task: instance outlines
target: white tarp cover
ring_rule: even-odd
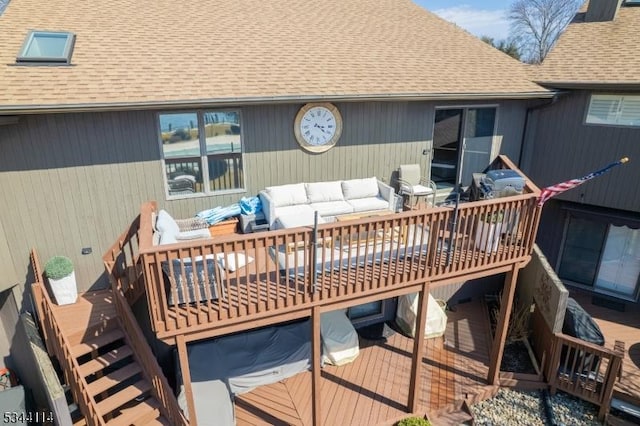
[[[406,295],[400,296],[398,300],[396,316],[396,322],[403,331],[412,337],[415,337],[415,331],[418,306],[418,292]],[[427,317],[425,333],[425,337],[430,338],[442,336],[446,330],[447,317],[445,312],[436,301],[430,293],[428,296]]]
[[[337,366],[346,364],[355,360],[359,353],[359,343],[357,333],[347,316],[345,310],[338,310],[321,314],[321,332],[324,362]]]

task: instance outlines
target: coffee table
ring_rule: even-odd
[[[356,235],[356,241],[360,241],[365,240],[366,244],[370,244],[379,241],[389,241],[393,240],[395,235],[399,235],[402,244],[406,244],[407,232],[407,225],[402,225],[384,230],[370,231],[366,232],[367,235]],[[366,218],[379,217],[395,214],[394,212],[389,210],[377,211],[361,212],[338,216],[335,218],[337,223]]]

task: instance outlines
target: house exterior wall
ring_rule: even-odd
[[[0,216],[0,272],[0,292],[5,290],[17,284],[18,282],[17,276],[11,257],[11,252],[9,249],[8,242],[2,221],[2,216]],[[0,178],[0,187],[2,184],[2,178]]]
[[[591,92],[583,90],[576,90],[563,95],[552,105],[533,111],[530,117],[523,150],[522,169],[538,186],[543,187],[585,175],[625,156],[632,160],[628,164],[615,168],[606,174],[556,196],[545,204],[541,218],[537,241],[552,267],[558,272],[565,242],[567,225],[570,217],[578,217],[609,226],[627,226],[628,232],[640,226],[640,187],[636,184],[640,179],[640,168],[633,163],[640,155],[640,128],[617,126],[584,124],[589,105]],[[634,295],[621,295],[587,285],[578,285],[584,288],[599,293],[598,297],[611,298],[627,303],[637,303],[638,289],[638,283]],[[565,284],[573,286],[578,284],[565,280]]]
[[[522,163],[522,169],[539,187],[543,187],[585,175],[625,156],[629,157],[632,162],[628,165],[614,169],[606,175],[590,181],[577,188],[558,195],[557,199],[627,211],[640,212],[640,187],[635,183],[640,181],[640,167],[633,165],[633,161],[640,158],[640,128],[585,124],[585,119],[590,99],[590,91],[576,91],[562,96],[552,106],[534,111],[527,129],[527,143],[534,146],[527,146]]]
[[[4,244],[11,249],[10,261],[0,260],[15,269],[18,277],[27,277],[29,248],[36,247],[43,262],[53,255],[66,255],[74,261],[79,290],[104,286],[102,255],[137,214],[143,201],[156,200],[176,218],[189,217],[204,209],[236,202],[243,196],[255,195],[265,186],[305,181],[333,180],[374,176],[389,182],[393,172],[400,164],[420,162],[426,170],[429,157],[422,152],[430,145],[435,107],[469,105],[498,105],[497,131],[493,155],[506,154],[515,160],[519,157],[527,101],[493,101],[472,103],[390,102],[367,102],[337,103],[344,122],[342,137],[334,148],[323,154],[309,154],[299,148],[293,133],[294,117],[302,104],[287,104],[234,107],[241,111],[246,190],[230,194],[166,201],[156,111],[94,112],[22,116],[17,124],[0,126],[0,214],[5,234],[0,240],[0,255]],[[83,247],[91,247],[92,254],[81,255]]]

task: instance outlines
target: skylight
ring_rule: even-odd
[[[16,60],[19,63],[54,63],[69,64],[71,59],[72,52],[75,39],[75,34],[63,32],[30,31]]]

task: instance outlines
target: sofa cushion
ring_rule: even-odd
[[[389,209],[389,201],[385,200],[380,197],[367,197],[369,198],[353,199],[347,201],[355,212],[361,212],[368,211]]]
[[[334,201],[340,201],[344,200],[341,183],[340,181],[334,181],[332,182],[323,182],[309,183],[305,184],[306,187],[307,197],[310,203],[318,203]]]
[[[306,204],[308,201],[304,182],[298,184],[294,184],[277,186],[267,187],[266,191],[272,200],[275,207],[290,206],[300,204]]]
[[[202,239],[211,238],[210,232],[208,228],[203,228],[201,229],[195,229],[187,231],[182,231],[175,235],[176,240],[187,240]]]
[[[346,201],[331,201],[327,202],[323,202],[313,203],[309,205],[313,210],[318,212],[322,216],[332,216],[350,213],[353,213],[354,211],[353,207]]]
[[[157,218],[155,225],[155,229],[163,236],[161,238],[161,244],[167,244],[162,241],[166,238],[169,239],[173,238],[180,232],[180,228],[174,219],[164,210],[159,210]]]
[[[315,213],[312,209],[308,212],[295,214],[291,214],[279,215],[276,220],[274,228],[277,229],[283,229],[299,227],[306,226],[313,226],[315,219]],[[322,217],[318,217],[318,224],[325,223],[325,221]]]
[[[278,207],[274,209],[274,214],[276,219],[281,216],[296,215],[296,214],[303,215],[313,215],[313,211],[309,204],[303,204],[299,205],[294,205],[290,206]]]
[[[345,200],[358,199],[377,196],[379,192],[378,182],[377,184],[377,178],[373,177],[372,178],[348,180],[341,183],[343,195]]]

